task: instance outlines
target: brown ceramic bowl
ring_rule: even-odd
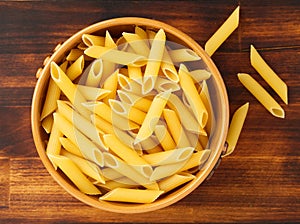
[[[92,206],[103,210],[122,213],[138,213],[156,210],[170,205],[178,201],[186,196],[199,186],[211,173],[219,160],[222,152],[225,146],[225,141],[228,129],[229,113],[228,96],[221,75],[211,59],[205,52],[192,38],[175,28],[162,22],[144,18],[138,18],[129,17],[125,18],[119,18],[103,21],[92,25],[76,33],[62,44],[57,46],[53,54],[44,61],[44,68],[38,70],[39,76],[35,89],[32,102],[32,107],[31,118],[33,138],[39,155],[44,165],[53,178],[68,192],[76,198],[85,203]],[[210,141],[211,154],[205,166],[201,171],[197,173],[196,178],[192,181],[172,192],[163,196],[154,202],[149,204],[135,204],[99,201],[98,197],[85,195],[76,188],[61,172],[54,169],[45,152],[46,142],[49,136],[45,132],[41,126],[40,117],[50,75],[50,64],[52,61],[59,63],[71,49],[79,43],[83,34],[91,34],[104,35],[106,30],[109,30],[112,36],[120,36],[123,31],[133,32],[135,26],[156,30],[163,28],[167,36],[168,40],[184,45],[190,48],[200,56],[212,74],[210,88],[212,88],[214,93],[211,97],[212,99],[216,119],[213,125],[215,129],[214,134]]]

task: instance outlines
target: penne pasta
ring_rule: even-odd
[[[84,57],[83,55],[81,56],[66,70],[66,74],[72,82],[74,80],[82,74],[84,67]]]
[[[141,55],[145,57],[148,57],[150,52],[149,46],[146,43],[139,35],[132,33],[123,32],[122,34],[123,36],[129,44],[130,46],[136,54]]]
[[[180,122],[176,114],[173,110],[168,109],[164,109],[163,111],[163,115],[165,119],[166,123],[171,135],[175,142],[177,147],[180,148],[186,147],[190,146],[190,143],[183,128],[182,127]]]
[[[84,54],[83,50],[77,49],[71,49],[69,53],[66,58],[67,61],[75,61],[81,56]]]
[[[154,87],[155,82],[159,71],[165,48],[166,36],[163,29],[160,29],[156,34],[152,42],[152,43],[149,55],[144,74],[142,93],[145,94],[149,93]]]
[[[169,100],[167,104],[169,108],[176,112],[177,115],[180,119],[181,125],[187,130],[193,133],[201,134],[202,135],[206,135],[206,134],[203,128],[201,128],[201,127],[193,115],[186,107],[179,98],[175,94],[171,94],[169,98]]]
[[[221,45],[231,34],[238,26],[239,24],[239,12],[240,6],[238,6],[228,18],[221,26],[210,38],[205,44],[205,50],[209,56],[212,56],[214,53]]]
[[[114,113],[109,106],[102,102],[87,102],[82,105],[92,112],[96,114],[116,127],[122,130],[128,130],[137,129],[140,127],[137,124]]]
[[[49,115],[45,118],[42,120],[41,124],[46,133],[49,134],[51,131],[53,123],[53,117],[51,113],[50,115]]]
[[[156,125],[155,129],[154,131],[156,136],[162,147],[165,151],[171,150],[176,148],[176,144],[173,139],[166,127],[163,125]]]
[[[76,128],[82,133],[90,139],[102,149],[104,150],[108,150],[107,146],[103,143],[103,141],[100,136],[102,136],[101,135],[95,126],[88,120],[75,111],[73,109],[68,103],[69,102],[61,101],[57,101],[58,107],[58,112],[66,118],[69,122],[73,124],[75,128]]]
[[[87,75],[87,78],[85,84],[86,86],[97,87],[98,87],[103,74],[103,70],[104,68],[102,59],[97,59],[92,62],[91,66],[89,66],[89,71]]]
[[[212,107],[210,95],[207,84],[205,80],[203,80],[202,85],[202,87],[199,95],[206,109],[207,109],[208,115],[207,123],[205,128],[209,136],[212,132],[213,125],[212,125],[215,121],[215,116],[213,111],[213,107]]]
[[[85,99],[77,89],[76,87],[68,77],[60,68],[55,62],[51,62],[51,77],[66,96],[79,112],[82,115],[87,118],[89,118],[89,116],[90,112],[84,107],[80,104],[86,101]]]
[[[142,72],[141,67],[128,66],[128,72],[129,78],[135,81],[141,85],[142,85]]]
[[[210,155],[211,151],[210,149],[207,149],[193,153],[189,160],[178,170],[178,173],[184,171],[186,171],[190,169],[198,166],[200,170],[201,167],[202,169],[203,164],[206,162]]]
[[[179,172],[179,171],[186,163],[188,159],[187,160],[176,163],[174,163],[158,166],[154,169],[152,174],[150,177],[150,181],[157,181],[164,178],[171,176]]]
[[[270,67],[261,56],[257,51],[253,45],[251,45],[250,48],[250,60],[251,64],[255,69],[263,78],[272,88],[280,97],[284,102],[286,104],[288,104],[288,89],[286,84]]]
[[[144,66],[147,62],[146,58],[143,56],[132,53],[122,51],[99,46],[92,46],[85,50],[84,53],[89,56],[93,58],[99,58],[118,64],[125,65],[138,66],[136,67]]]
[[[97,165],[87,160],[77,156],[67,151],[63,150],[61,151],[61,155],[66,157],[70,159],[81,171],[84,174],[92,178],[98,183],[100,183],[105,184],[105,180],[103,178],[101,174],[101,171]]]
[[[244,104],[244,105],[237,109],[233,115],[229,128],[226,140],[227,144],[228,142],[228,147],[226,153],[223,157],[226,156],[230,155],[234,150],[236,145],[243,126],[248,110],[249,106],[249,103]]]
[[[55,155],[59,155],[61,150],[61,144],[59,140],[59,138],[63,136],[63,135],[60,131],[56,125],[55,123],[52,127],[51,132],[49,137],[49,141],[46,148],[46,153],[48,154]],[[55,169],[57,169],[57,167],[55,163],[50,159],[50,160],[54,166]]]
[[[152,167],[142,158],[138,155],[136,151],[130,148],[124,144],[117,138],[115,136],[110,134],[107,134],[103,136],[105,143],[108,145],[109,149],[130,165],[138,172],[143,175],[143,176],[148,177],[151,175],[152,171]]]
[[[117,172],[128,178],[149,189],[158,190],[159,190],[157,183],[149,181],[149,178],[147,178],[131,166],[121,160],[115,156],[109,153],[104,153],[105,166],[106,166],[113,169]]]
[[[183,48],[181,49],[172,50],[168,51],[170,57],[173,63],[178,63],[190,61],[197,61],[202,59],[192,50],[187,48]]]
[[[206,124],[208,119],[208,114],[206,109],[198,93],[193,81],[186,68],[183,64],[181,64],[179,70],[180,83],[184,93],[185,94],[193,112],[198,122],[203,129]]]
[[[76,86],[78,90],[86,100],[90,101],[94,101],[103,99],[108,96],[111,92],[111,90],[93,87],[82,85],[76,85]]]
[[[60,137],[59,140],[63,148],[67,151],[75,155],[83,158],[83,156],[80,150],[77,145],[76,145],[69,140],[68,138],[64,137]]]
[[[122,177],[115,180],[111,180],[104,183],[106,184],[96,184],[99,186],[109,191],[110,191],[117,188],[127,188],[127,189],[131,188],[135,188],[137,187],[137,183],[130,179],[126,177]]]
[[[105,40],[105,38],[104,37],[88,34],[83,34],[82,36],[82,40],[85,45],[89,47],[92,46],[104,46]]]
[[[135,140],[135,144],[144,140],[151,136],[155,128],[155,127],[159,120],[165,106],[171,93],[169,90],[168,92],[164,92],[160,93],[155,96],[147,114],[139,130]]]
[[[87,178],[75,164],[68,158],[64,156],[48,154],[49,159],[55,163],[78,188],[80,191],[86,194],[93,195],[97,195],[101,194],[100,190],[91,183]]]
[[[158,182],[159,188],[160,190],[164,191],[164,193],[168,192],[196,178],[195,177],[195,176],[189,173],[182,173],[178,174],[175,174]]]
[[[179,77],[177,71],[169,54],[166,48],[165,48],[161,65],[161,69],[163,73],[166,77],[168,79],[173,82],[178,83],[179,79]]]
[[[100,197],[100,200],[113,201],[123,202],[138,203],[150,203],[156,200],[163,192],[164,191],[156,190],[149,190],[133,189],[121,188],[117,188],[113,190],[104,195],[105,196]]]
[[[102,174],[104,178],[104,179],[109,180],[113,180],[118,179],[124,177],[124,175],[123,175],[115,170],[116,169],[111,168],[107,168],[109,167],[101,169]],[[112,164],[113,163],[108,161],[108,163],[112,165]],[[111,159],[109,158],[111,158],[110,154],[107,158]]]
[[[131,105],[132,106],[144,112],[148,112],[149,109],[152,103],[152,101],[143,97],[136,95],[132,93],[120,90],[117,90],[118,96],[121,100],[121,101]]]
[[[256,99],[273,115],[280,118],[284,118],[285,117],[285,113],[281,106],[274,100],[262,86],[249,75],[244,73],[238,73],[238,78],[240,81]]]
[[[57,106],[56,102],[60,97],[61,91],[59,87],[57,85],[54,80],[50,78],[47,92],[43,108],[41,115],[41,121],[44,119],[56,110]],[[66,60],[65,62],[60,65],[60,67],[64,73],[66,71],[68,63]]]
[[[146,113],[135,108],[123,102],[121,102],[118,100],[114,100],[110,99],[109,102],[109,104],[112,109],[115,113],[128,119],[136,123],[141,125],[143,122],[146,116]]]
[[[139,83],[133,80],[129,80],[131,79],[119,73],[118,76],[118,83],[121,88],[126,91],[131,92],[135,94],[137,94],[141,93],[142,87]]]
[[[188,147],[184,148],[179,148],[166,151],[148,154],[142,156],[142,158],[150,164],[150,165],[155,166],[165,165],[175,163],[181,162],[186,160],[192,155],[194,148],[192,147]]]
[[[108,105],[108,100],[111,99],[115,99],[116,97],[116,93],[118,85],[118,76],[119,70],[117,70],[107,78],[104,83],[103,88],[110,91],[110,92],[102,101]]]
[[[103,156],[102,152],[98,149],[96,145],[90,141],[87,137],[77,130],[75,128],[67,119],[60,114],[59,113],[55,113],[53,114],[54,118],[54,123],[56,123],[58,128],[69,140],[79,148],[83,156],[89,160],[94,162],[98,165],[102,167],[104,164]]]
[[[181,89],[179,85],[176,83],[168,79],[158,77],[156,80],[154,88],[159,92],[164,92],[169,91],[173,92],[177,91]]]
[[[147,46],[150,47],[148,40],[148,36],[146,31],[141,28],[137,26],[135,28],[135,34],[137,34],[140,38],[144,40]]]
[[[211,73],[208,71],[204,69],[199,69],[191,71],[190,70],[190,74],[193,79],[195,83],[200,83],[201,81],[209,79],[211,77]]]

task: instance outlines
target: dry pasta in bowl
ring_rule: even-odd
[[[130,213],[150,211],[167,206],[183,198],[202,183],[212,170],[219,159],[223,149],[227,132],[229,115],[227,94],[221,76],[209,57],[198,44],[185,34],[166,24],[152,20],[140,18],[119,18],[98,23],[84,29],[71,37],[55,51],[44,68],[35,90],[32,108],[32,130],[38,152],[46,168],[58,183],[74,196],[87,204],[109,211]]]

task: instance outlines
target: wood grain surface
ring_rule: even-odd
[[[296,0],[259,1],[233,0],[207,1],[174,1],[0,1],[0,182],[0,223],[184,223],[296,223],[300,223],[300,2]],[[191,36],[202,46],[238,5],[241,7],[240,24],[238,28],[212,57],[224,78],[229,97],[231,114],[240,106],[246,102],[250,102],[249,112],[235,152],[231,156],[224,158],[212,177],[181,201],[168,207],[154,212],[132,215],[110,213],[90,207],[77,200],[64,191],[49,175],[37,155],[31,134],[30,119],[31,99],[36,81],[35,72],[42,64],[45,57],[50,54],[57,43],[64,41],[77,31],[93,23],[111,18],[126,16],[136,16],[156,19],[172,25]],[[249,46],[253,43],[266,60],[287,84],[289,88],[289,105],[285,105],[249,64]],[[249,73],[269,91],[285,110],[286,119],[273,118],[239,82],[236,75],[239,71]]]

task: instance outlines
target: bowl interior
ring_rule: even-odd
[[[124,213],[134,213],[150,211],[165,207],[178,201],[187,195],[201,184],[210,173],[220,157],[224,145],[228,127],[229,111],[227,92],[220,74],[218,70],[210,58],[196,42],[188,36],[175,28],[164,23],[153,20],[141,18],[134,18],[121,18],[113,19],[94,24],[80,31],[68,39],[58,50],[54,52],[47,64],[44,67],[35,89],[32,102],[32,129],[34,141],[39,155],[43,163],[48,171],[57,182],[67,191],[72,195],[83,202],[92,206],[105,210]],[[105,31],[108,29],[112,36],[119,37],[124,31],[129,32],[133,32],[136,25],[142,28],[156,30],[163,28],[169,40],[185,46],[196,52],[201,58],[207,69],[212,73],[212,77],[208,81],[209,90],[214,113],[214,119],[212,135],[209,141],[209,147],[212,151],[208,160],[200,172],[198,172],[194,180],[150,204],[134,204],[99,201],[98,197],[88,196],[82,193],[65,177],[63,173],[54,169],[45,152],[46,142],[49,136],[45,132],[41,126],[40,117],[50,75],[50,62],[54,60],[57,64],[65,57],[70,50],[80,43],[82,34],[86,34],[105,35]]]

